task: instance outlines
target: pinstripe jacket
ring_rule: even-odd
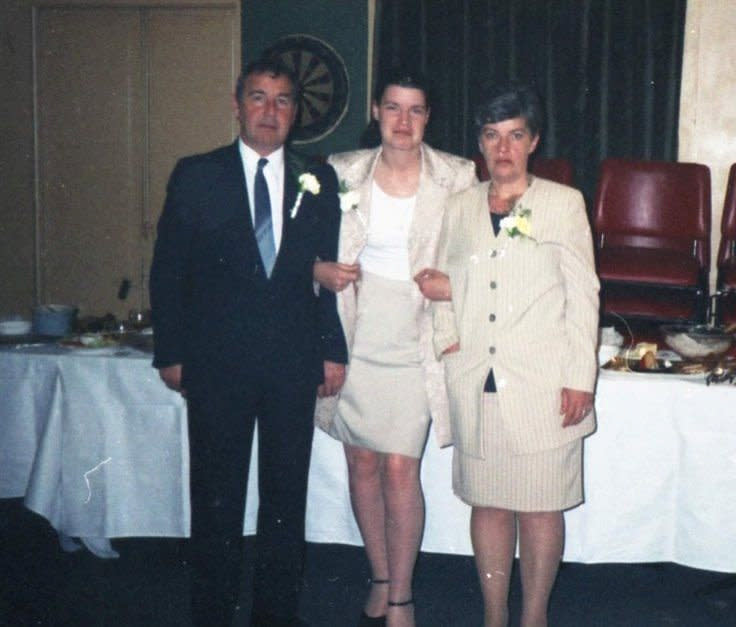
[[[594,266],[592,239],[582,196],[578,190],[536,177],[516,205],[530,210],[531,237],[509,235],[503,228],[496,237],[491,226],[487,204],[488,183],[482,183],[452,197],[448,203],[441,234],[438,268],[449,274],[452,288],[452,303],[434,303],[434,343],[437,356],[457,341],[461,350],[443,356],[449,398],[452,435],[456,446],[469,456],[485,457],[483,430],[489,425],[482,414],[483,386],[490,368],[494,371],[500,406],[500,422],[494,422],[509,437],[513,452],[524,453],[552,449],[593,432],[596,418],[591,412],[580,424],[563,429],[560,408],[562,387],[593,392],[597,371],[596,353],[599,285]]]
[[[422,166],[416,203],[408,239],[410,270],[411,277],[426,267],[436,267],[437,249],[444,207],[449,196],[453,193],[467,188],[477,181],[473,162],[432,148],[422,143]],[[371,192],[374,171],[381,152],[380,148],[360,150],[332,155],[329,160],[344,187],[359,192],[358,208],[343,212],[340,228],[338,262],[354,263],[366,245],[370,220]],[[435,433],[439,446],[445,446],[451,443],[442,363],[435,358],[432,345],[432,319],[430,302],[424,298],[417,287],[414,292],[416,309],[419,313],[417,323],[419,329],[426,389]],[[350,353],[352,347],[356,318],[356,290],[349,288],[337,294],[338,311]],[[336,410],[337,396],[318,400],[316,422],[318,426],[328,429]]]

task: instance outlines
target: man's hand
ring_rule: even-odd
[[[159,369],[159,376],[166,385],[169,388],[182,394],[182,396],[186,396],[186,391],[181,388],[181,380],[182,368],[181,364],[176,364],[171,366],[165,367]]]
[[[313,279],[322,286],[334,292],[339,292],[346,288],[349,284],[360,278],[360,266],[358,263],[354,264],[345,264],[336,262],[316,261],[313,266]]]
[[[425,268],[418,273],[413,277],[423,295],[428,299],[434,301],[449,301],[451,298],[451,287],[448,275],[438,270],[430,268]]]
[[[565,427],[573,426],[581,422],[586,415],[593,409],[593,393],[567,388],[562,388],[560,414],[564,414],[562,426]]]
[[[318,386],[317,394],[319,398],[336,395],[344,383],[345,379],[345,365],[340,363],[324,360],[324,383]]]

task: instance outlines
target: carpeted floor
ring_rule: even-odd
[[[44,520],[26,511],[18,500],[0,500],[0,624],[9,626],[120,627],[186,627],[188,623],[187,569],[182,560],[181,541],[169,539],[130,539],[113,541],[122,556],[116,560],[101,560],[84,551],[71,554],[61,552],[54,533]],[[731,576],[732,588],[718,590],[726,575],[669,564],[620,564],[588,565],[569,563],[562,566],[550,606],[550,627],[604,626],[631,627],[684,626],[734,627],[736,621],[736,576]],[[368,569],[361,548],[338,545],[309,544],[301,616],[313,627],[354,627],[367,586]],[[422,553],[417,565],[414,591],[418,627],[481,627],[482,607],[472,557]],[[511,594],[511,625],[518,625],[520,596],[518,570],[515,566]],[[247,626],[247,580],[244,584],[243,609],[236,621],[237,627]]]

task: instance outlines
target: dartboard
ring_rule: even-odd
[[[296,121],[291,136],[292,141],[297,144],[314,142],[326,136],[337,126],[344,116],[348,108],[349,86],[348,76],[344,62],[335,50],[325,42],[313,36],[300,34],[286,36],[280,39],[266,51],[268,56],[277,56],[294,71],[299,81],[301,93]]]

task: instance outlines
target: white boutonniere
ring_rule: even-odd
[[[527,238],[532,240],[536,239],[531,234],[531,209],[519,206],[514,207],[510,213],[500,221],[500,226],[509,236],[513,238],[518,236]]]
[[[320,194],[321,187],[319,181],[315,175],[310,173],[304,173],[299,176],[298,181],[299,186],[298,193],[295,203],[290,213],[290,217],[294,219],[298,212],[304,193],[308,192],[314,195]]]
[[[360,192],[357,190],[349,190],[345,181],[340,181],[338,194],[340,201],[340,208],[343,213],[347,213],[354,210],[364,227],[366,225],[365,221],[358,208],[360,199]]]

